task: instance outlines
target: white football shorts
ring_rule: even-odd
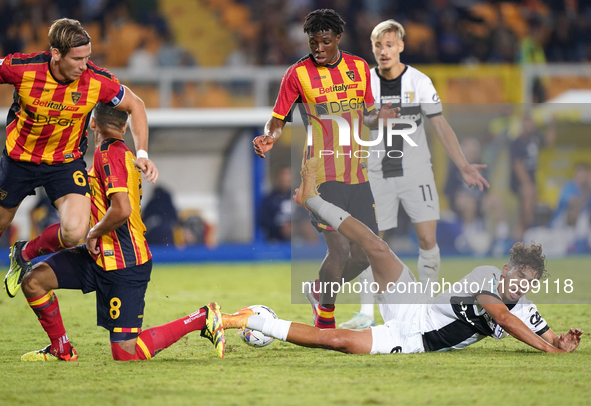
[[[431,167],[423,167],[410,170],[406,169],[403,177],[384,178],[373,172],[369,173],[370,186],[375,200],[379,231],[383,231],[397,227],[398,210],[400,201],[413,223],[417,223],[440,219],[439,199]]]
[[[372,345],[371,354],[408,353],[424,352],[421,329],[421,320],[426,301],[428,297],[420,293],[409,292],[409,287],[417,282],[409,268],[405,266],[402,274],[396,282],[397,286],[406,285],[405,293],[393,292],[385,292],[374,295],[385,324],[378,326],[372,327]]]

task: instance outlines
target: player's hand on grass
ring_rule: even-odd
[[[146,158],[138,158],[135,162],[135,166],[141,170],[144,174],[144,178],[151,183],[156,183],[157,179],[158,179],[159,173],[154,163],[150,159]]]
[[[474,186],[478,186],[480,191],[483,191],[485,186],[488,188],[490,187],[488,181],[480,174],[479,170],[487,167],[487,165],[479,164],[468,164],[461,169],[461,173],[464,181],[471,187]]]
[[[575,350],[579,346],[581,338],[583,331],[579,329],[573,329],[571,328],[567,334],[561,333],[559,338],[557,347],[567,352],[571,352]]]
[[[272,149],[275,139],[271,134],[264,135],[258,136],[253,139],[253,145],[255,153],[261,158],[265,158],[265,153]]]

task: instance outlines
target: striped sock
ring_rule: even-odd
[[[315,320],[315,327],[322,329],[332,329],[336,328],[334,315],[335,307],[334,305],[317,305],[317,316]]]
[[[166,348],[167,348],[189,333],[204,328],[206,321],[206,314],[205,306],[193,314],[166,324],[161,326],[153,327],[143,331],[137,338],[135,357],[128,359],[141,360],[150,359]],[[129,360],[123,358],[114,358],[119,355],[119,351],[115,352],[112,344],[112,350],[114,359],[119,360]]]
[[[60,251],[70,247],[64,243],[61,234],[61,227],[60,223],[56,223],[47,227],[41,234],[41,235],[33,239],[27,243],[21,254],[25,261],[29,261],[36,257]]]
[[[43,328],[46,332],[51,342],[51,352],[55,355],[70,355],[71,345],[66,334],[61,315],[57,298],[53,291],[49,291],[48,293],[42,296],[27,299],[28,304],[37,316]]]

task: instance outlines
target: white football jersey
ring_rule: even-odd
[[[371,71],[371,83],[373,96],[378,108],[392,101],[392,107],[401,107],[400,118],[413,120],[417,126],[417,130],[409,137],[418,145],[415,147],[411,146],[400,136],[392,136],[392,146],[386,145],[386,133],[384,129],[382,142],[375,146],[370,147],[369,164],[369,175],[374,177],[378,176],[385,178],[403,176],[406,169],[417,168],[425,166],[431,166],[431,156],[428,146],[424,126],[423,114],[429,118],[442,114],[442,106],[438,95],[429,77],[412,67],[407,65],[399,77],[391,80],[385,79],[378,74],[376,66]],[[372,140],[378,140],[378,129],[370,131]],[[402,151],[402,157],[400,153],[395,151]]]
[[[501,274],[501,270],[493,266],[481,266],[476,268],[468,275],[435,298],[424,307],[423,322],[423,343],[426,351],[446,351],[452,349],[462,349],[488,336],[501,339],[508,335],[503,330],[475,299],[478,294],[487,294],[499,298],[497,289],[499,285]],[[509,311],[521,320],[536,334],[541,335],[550,328],[533,303],[523,296],[514,304],[507,304]]]

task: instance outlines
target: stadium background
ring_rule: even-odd
[[[112,71],[125,84],[129,85],[147,104],[150,129],[150,158],[157,164],[161,175],[158,185],[168,189],[181,218],[174,228],[174,240],[162,247],[152,245],[156,261],[177,262],[265,260],[299,258],[321,258],[325,251],[323,242],[308,243],[301,235],[293,235],[292,243],[267,242],[260,225],[262,197],[270,190],[273,176],[284,165],[291,165],[293,185],[297,185],[301,150],[296,137],[288,129],[266,161],[254,157],[250,140],[261,131],[270,114],[282,75],[290,64],[308,53],[306,38],[301,28],[304,16],[313,8],[335,8],[348,23],[340,47],[365,58],[371,66],[375,65],[368,36],[376,23],[392,17],[400,21],[408,31],[401,62],[411,64],[431,77],[445,106],[445,113],[460,139],[476,137],[484,147],[483,161],[490,165],[491,190],[498,194],[506,206],[511,233],[505,245],[512,243],[519,202],[509,189],[509,144],[521,131],[521,116],[529,110],[541,131],[555,118],[558,136],[554,147],[541,151],[537,182],[538,186],[537,222],[543,226],[555,208],[562,185],[573,176],[574,163],[591,160],[588,105],[591,95],[591,6],[577,0],[529,1],[454,1],[450,0],[394,1],[302,0],[294,1],[131,0],[41,1],[7,1],[0,3],[0,33],[2,54],[37,51],[47,49],[47,28],[53,20],[65,16],[80,20],[92,38],[92,61]],[[443,254],[498,254],[491,239],[485,250],[459,246],[454,240],[461,233],[443,191],[449,162],[438,141],[431,139],[430,144],[445,225],[439,227],[439,239]],[[30,238],[35,198],[27,198],[19,210],[10,238]],[[419,249],[410,226],[392,235],[398,253],[414,255]],[[12,86],[0,86],[0,107],[6,110],[12,101]],[[590,244],[584,239],[556,253],[588,252]],[[154,196],[154,186],[144,183],[144,204]],[[188,236],[185,225],[196,220],[198,236]]]

